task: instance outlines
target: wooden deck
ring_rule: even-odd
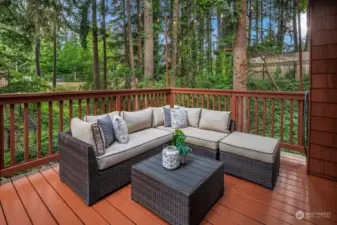
[[[316,177],[306,176],[306,169],[305,160],[286,154],[281,155],[281,169],[275,189],[272,191],[246,181],[225,174],[225,190],[224,194],[204,218],[202,224],[282,224],[337,224],[337,183]],[[131,200],[130,196],[131,186],[129,185],[112,194],[91,207],[86,206],[69,188],[60,181],[58,174],[58,164],[44,167],[37,171],[16,177],[6,181],[0,186],[0,225],[5,224],[15,225],[34,224],[38,225],[67,224],[75,225],[80,224],[115,224],[120,225],[137,224],[146,225],[167,223],[146,209]],[[302,220],[296,219],[295,215],[299,211],[314,213],[326,213],[327,217],[317,215],[307,216]]]

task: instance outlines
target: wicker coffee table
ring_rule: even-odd
[[[149,158],[133,166],[132,165],[131,188],[131,196],[133,200],[139,203],[158,215],[169,223],[176,225],[199,224],[212,206],[223,194],[224,188],[224,182],[223,163],[212,159],[200,157],[192,154],[188,154],[187,164],[180,166],[177,170],[170,171],[162,167],[161,153]]]

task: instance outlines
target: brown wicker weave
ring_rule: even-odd
[[[152,150],[151,150],[104,170],[99,170],[93,148],[88,144],[72,137],[69,131],[66,133],[59,133],[59,143],[60,165],[60,178],[65,183],[76,193],[81,197],[86,204],[91,205],[107,195],[131,182],[131,166],[149,157],[154,155],[162,150],[162,145]]]
[[[192,153],[196,155],[213,159],[218,159],[218,155],[219,151],[218,149],[216,150],[211,149],[195,145],[188,143],[186,144],[192,148]]]
[[[280,148],[278,145],[277,153],[274,164],[270,164],[241,156],[226,152],[220,151],[219,157],[220,161],[224,162],[224,172],[238,177],[244,179],[248,180],[261,185],[270,189],[274,188],[279,171],[280,163]]]
[[[190,154],[187,156],[187,164],[179,167],[176,170],[170,171],[162,167],[161,154],[158,154],[132,167],[131,190],[132,188],[131,196],[133,200],[141,204],[164,219],[171,224],[178,225],[199,224],[212,206],[223,194],[224,186],[223,163],[218,161]]]

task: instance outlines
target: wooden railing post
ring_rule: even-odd
[[[116,111],[120,111],[121,109],[121,96],[119,95],[116,96],[115,107]]]
[[[3,105],[0,105],[0,176],[2,174],[2,170],[4,167],[4,109]]]
[[[232,114],[232,120],[235,120],[238,125],[237,117],[237,113],[236,111],[237,107],[236,103],[237,104],[236,100],[237,96],[235,95],[231,95],[230,98],[230,110]]]
[[[166,99],[168,106],[169,104],[172,109],[174,106],[172,96],[173,98],[172,90],[170,90],[170,91],[167,95],[167,101]]]

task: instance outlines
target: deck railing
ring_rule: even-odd
[[[55,92],[32,94],[6,94],[0,95],[0,172],[1,176],[8,176],[20,171],[50,162],[58,159],[58,152],[57,139],[58,131],[70,130],[70,122],[73,117],[82,118],[86,115],[98,115],[113,111],[132,111],[146,108],[150,106],[179,105],[187,107],[197,107],[225,111],[231,111],[233,119],[237,121],[237,130],[280,138],[282,147],[303,152],[302,136],[304,92],[271,92],[197,89],[165,88],[163,89],[144,89],[100,91]]]

